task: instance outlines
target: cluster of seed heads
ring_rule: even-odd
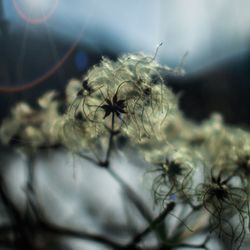
[[[129,142],[137,145],[145,159],[153,167],[146,171],[146,175],[151,177],[151,188],[155,203],[164,205],[174,198],[175,203],[187,204],[195,210],[204,209],[208,214],[209,218],[208,223],[212,231],[218,231],[220,235],[228,238],[240,248],[249,227],[250,157],[250,135],[248,131],[226,125],[220,115],[214,115],[199,125],[185,118],[177,107],[177,98],[167,85],[163,76],[174,71],[157,63],[154,57],[147,56],[143,54],[130,54],[119,57],[116,62],[104,57],[99,64],[92,67],[80,80],[74,79],[69,82],[65,90],[66,97],[65,102],[56,98],[56,93],[51,91],[38,100],[39,108],[35,109],[24,103],[17,104],[12,110],[10,116],[3,121],[0,128],[0,138],[3,144],[11,145],[15,142],[27,151],[33,151],[44,146],[62,145],[69,150],[78,153],[86,152],[91,154],[95,157],[102,155],[111,139],[127,138]],[[66,108],[64,112],[60,111],[62,107]]]

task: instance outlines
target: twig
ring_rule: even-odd
[[[129,199],[135,206],[142,215],[148,222],[152,222],[153,218],[150,211],[148,210],[146,205],[143,201],[129,185],[117,174],[111,169],[108,169],[108,171],[113,178],[118,182],[123,189],[126,195]]]
[[[0,196],[7,211],[11,219],[11,225],[6,225],[0,226],[0,234],[5,233],[14,232],[16,237],[14,240],[14,242],[19,249],[30,249],[32,238],[33,240],[32,233],[39,233],[37,232],[49,233],[64,236],[78,238],[92,241],[106,245],[114,249],[122,249],[123,246],[105,237],[106,236],[92,234],[82,231],[81,232],[74,230],[62,227],[57,226],[50,223],[39,220],[31,228],[27,228],[26,222],[14,203],[10,199],[7,195],[4,189],[3,184],[3,180],[0,175]]]
[[[112,147],[113,149],[113,138],[115,134],[116,134],[114,130],[115,120],[115,115],[112,111],[112,117],[110,134],[109,135],[109,139],[108,148],[107,148],[105,160],[99,163],[99,166],[107,168],[109,168],[109,163]]]
[[[19,210],[17,209],[15,205],[12,201],[8,196],[5,190],[4,180],[3,179],[1,175],[0,177],[0,196],[2,200],[2,201],[11,221],[11,227],[14,234],[14,243],[18,250],[19,249],[30,249],[30,236],[27,231],[25,227],[25,224]]]
[[[44,233],[48,233],[55,234],[59,236],[64,236],[82,239],[85,240],[93,241],[98,243],[106,245],[112,248],[113,249],[121,249],[124,247],[123,246],[109,239],[104,236],[96,234],[91,234],[87,232],[82,231],[78,231],[62,227],[50,224],[51,223],[43,223],[39,226],[38,230],[40,230],[44,232]]]
[[[139,243],[142,239],[155,229],[161,222],[163,222],[167,215],[174,209],[175,205],[176,204],[172,202],[170,203],[169,203],[162,213],[152,221],[152,223],[148,226],[140,233],[134,237],[132,241],[128,244],[127,248],[132,247]]]
[[[34,191],[34,174],[35,170],[34,172],[35,163],[34,165],[35,159],[35,158],[33,154],[29,154],[31,155],[28,155],[27,166],[28,171],[27,182],[27,188],[28,192],[29,192],[33,193]]]
[[[97,166],[101,165],[99,163],[99,162],[89,156],[84,154],[80,152],[78,152],[77,155],[82,158],[92,163]]]
[[[208,247],[206,245],[207,243],[210,239],[210,235],[208,235],[204,241],[204,242],[198,245],[188,244],[189,243],[178,244],[178,247],[181,248],[181,247],[183,248],[187,248],[200,249],[204,249],[208,250]]]

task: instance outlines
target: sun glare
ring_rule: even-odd
[[[12,0],[14,6],[16,11],[21,18],[26,22],[33,25],[42,23],[48,20],[52,15],[56,9],[58,4],[59,0]]]

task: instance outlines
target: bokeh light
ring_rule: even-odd
[[[75,57],[75,64],[76,68],[80,71],[82,71],[86,69],[88,65],[88,57],[86,53],[82,51],[80,51],[80,50],[76,52]]]

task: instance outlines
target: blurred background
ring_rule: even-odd
[[[205,118],[214,110],[223,113],[226,121],[243,125],[250,123],[250,114],[248,93],[250,88],[250,2],[246,0],[231,1],[229,5],[228,0],[212,0],[208,2],[196,0],[178,0],[174,1],[162,0],[140,0],[136,1],[108,0],[103,1],[91,0],[0,0],[0,80],[1,116],[6,115],[11,105],[19,100],[33,101],[46,90],[51,89],[62,90],[70,78],[81,77],[89,67],[100,60],[101,56],[105,55],[114,59],[121,54],[131,52],[141,52],[148,53],[153,55],[158,44],[163,43],[157,56],[159,61],[172,67],[183,67],[186,72],[186,77],[169,77],[168,82],[175,91],[181,92],[180,105],[187,115],[198,120]]]
[[[0,124],[13,105],[21,100],[35,104],[38,97],[48,90],[55,89],[62,93],[70,78],[81,78],[91,65],[99,62],[104,55],[115,60],[120,54],[142,52],[153,55],[158,45],[162,43],[156,58],[163,64],[176,68],[182,67],[186,72],[185,76],[166,76],[167,82],[180,97],[180,107],[188,117],[200,121],[206,118],[213,112],[221,112],[226,122],[243,126],[250,126],[250,0],[212,0],[208,1],[194,0],[104,0],[0,0]],[[120,193],[120,188],[103,170],[97,169],[88,162],[81,161],[71,153],[57,152],[43,152],[36,157],[36,191],[47,216],[52,222],[73,227],[80,230],[86,228],[91,232],[99,232],[124,240],[128,235],[125,227],[128,219],[134,223],[136,228],[142,228],[146,225],[128,205]],[[0,153],[1,166],[0,173],[4,172],[10,186],[10,193],[21,208],[25,202],[24,187],[27,180],[27,165],[29,160],[26,156],[1,148]],[[148,200],[153,199],[142,180],[145,169],[141,159],[133,152],[129,159],[122,153],[118,153],[113,165],[121,176],[137,190],[141,196]],[[42,246],[36,249],[66,249],[59,244],[63,242],[70,246],[70,240],[60,240],[52,237],[40,240]],[[83,248],[80,240],[74,242],[74,249],[107,249],[87,242]],[[3,215],[2,222],[6,219]]]

